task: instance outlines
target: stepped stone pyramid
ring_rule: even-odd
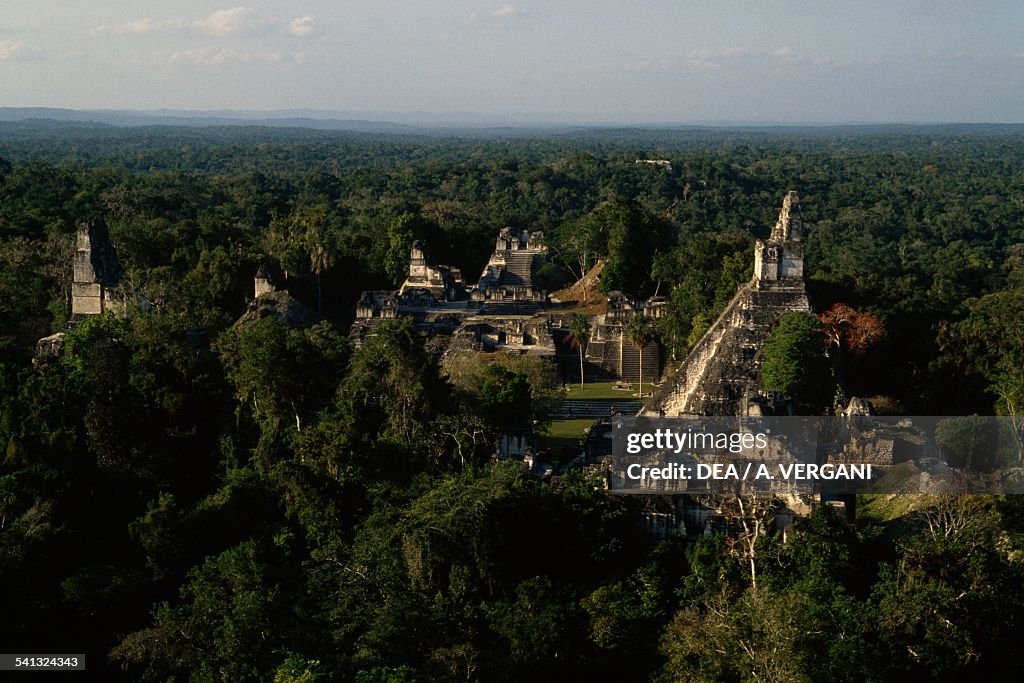
[[[760,415],[774,402],[772,396],[760,390],[759,384],[763,345],[778,319],[789,311],[811,311],[803,270],[804,254],[799,199],[797,192],[791,191],[785,196],[778,220],[767,241],[758,240],[755,246],[755,264],[752,279],[742,286],[719,317],[695,346],[682,364],[657,391],[642,412],[647,415]]]
[[[533,279],[538,266],[546,252],[542,233],[536,232],[532,233],[504,228],[499,233],[494,251],[479,280],[478,286],[472,298],[483,301],[529,301],[546,302],[546,294],[534,287]]]

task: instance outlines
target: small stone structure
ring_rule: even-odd
[[[429,292],[437,302],[455,301],[466,298],[466,294],[461,271],[457,268],[441,265],[436,266],[430,263],[419,240],[413,242],[410,254],[409,272],[399,291],[400,296],[409,292],[422,291]]]
[[[88,315],[99,315],[107,312],[122,315],[125,309],[124,301],[117,288],[122,276],[116,252],[110,240],[107,225],[102,219],[97,218],[86,222],[79,226],[76,237],[76,250],[74,260],[72,291],[72,318]]]
[[[397,317],[399,295],[395,292],[384,290],[369,290],[362,293],[356,307],[356,318],[360,321],[366,321],[374,319],[392,319]]]
[[[287,290],[276,291],[269,268],[263,263],[254,275],[254,298],[243,315],[234,323],[234,327],[243,328],[250,327],[262,318],[275,317],[289,327],[300,329],[309,327],[316,324],[322,320],[321,316],[315,311],[290,295]]]
[[[254,277],[254,296],[258,298],[263,295],[276,291],[270,270],[265,264],[261,264],[258,269]]]
[[[289,327],[299,329],[306,328],[316,324],[322,320],[318,313],[293,297],[285,290],[266,293],[253,300],[246,311],[234,324],[235,327],[244,328],[251,326],[261,319],[267,317],[275,317]]]
[[[670,160],[660,159],[638,159],[634,161],[637,164],[646,164],[659,166],[670,172],[672,171],[672,166]]]
[[[60,357],[63,351],[65,335],[64,332],[59,332],[37,340],[33,360],[33,364],[44,364]]]
[[[662,316],[668,298],[659,296],[644,300],[638,300],[620,291],[613,291],[608,294],[606,312],[596,316],[586,354],[587,360],[599,366],[604,371],[626,382],[638,382],[640,378],[640,349],[629,339],[627,328],[631,319],[638,315],[644,315],[655,321]],[[652,385],[660,379],[665,359],[664,349],[655,338],[643,348],[643,383]]]
[[[719,317],[695,346],[675,373],[655,393],[643,414],[682,415],[759,415],[771,410],[778,397],[762,390],[759,385],[762,347],[774,325],[783,314],[795,311],[811,312],[803,271],[802,225],[798,194],[792,191],[785,196],[778,220],[767,241],[757,241],[755,248],[755,268],[751,280],[742,286]]]

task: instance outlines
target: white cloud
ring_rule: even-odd
[[[25,45],[24,41],[11,41],[5,40],[0,42],[0,60],[6,60],[15,58],[24,53],[25,49]]]
[[[747,55],[750,51],[746,48],[736,47],[724,47],[720,48],[691,50],[688,54],[688,57],[693,60],[707,60],[729,58],[733,58]]]
[[[518,25],[529,15],[511,4],[503,4],[494,10],[472,11],[466,16],[466,21],[471,24],[486,28],[499,28],[503,30],[507,30]]]
[[[741,47],[730,47],[695,49],[687,52],[687,65],[694,68],[715,70],[742,65],[741,69],[753,63],[771,63],[777,65],[808,65],[822,67],[833,66],[833,60],[828,57],[806,57],[790,46],[782,46],[774,49],[753,49]]]
[[[212,36],[222,37],[239,33],[252,28],[255,24],[255,10],[249,7],[238,6],[233,8],[216,11],[204,18],[196,21],[194,25]]]
[[[171,63],[180,63],[185,62],[202,65],[219,65],[229,63],[291,63],[303,61],[303,54],[299,52],[278,51],[242,51],[226,48],[205,47],[198,49],[174,52],[166,59]]]
[[[0,61],[24,61],[44,59],[51,55],[43,50],[34,47],[21,40],[0,40]]]
[[[783,63],[796,63],[802,61],[796,50],[788,46],[783,46],[769,52],[769,56]]]
[[[150,18],[144,18],[115,25],[101,25],[91,31],[95,34],[105,33],[122,34],[145,34],[162,30],[182,28],[185,23],[181,20],[176,19],[166,20],[157,20]]]
[[[314,18],[309,15],[301,17],[297,17],[291,20],[288,25],[288,31],[291,36],[299,38],[307,37],[313,33],[314,29]]]
[[[262,18],[252,7],[238,6],[216,11],[203,18],[192,21],[179,18],[160,20],[146,17],[113,25],[102,25],[90,30],[92,34],[142,35],[162,31],[190,28],[194,31],[215,37],[226,37],[246,33],[270,30],[283,30],[293,37],[305,38],[315,34],[314,16],[309,15],[297,17],[290,20]]]

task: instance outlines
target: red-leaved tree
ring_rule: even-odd
[[[885,327],[879,318],[869,312],[859,312],[844,303],[838,303],[818,316],[825,328],[827,343],[842,351],[847,357],[854,358],[861,356],[885,335]]]

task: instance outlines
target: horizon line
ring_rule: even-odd
[[[233,109],[229,108],[181,109],[164,107],[148,109],[114,108],[87,108],[40,106],[14,106],[0,105],[0,112],[20,112],[47,111],[80,114],[156,116],[171,118],[233,118],[250,119],[254,122],[278,118],[303,119],[314,121],[354,121],[415,126],[502,126],[525,127],[575,126],[596,127],[676,127],[681,126],[721,128],[740,127],[844,127],[980,125],[1003,126],[1023,125],[1024,121],[894,119],[872,120],[777,120],[737,119],[701,119],[691,120],[592,118],[579,117],[567,112],[494,112],[407,110],[340,110],[297,107],[285,109]],[[32,116],[8,121],[39,119]]]

